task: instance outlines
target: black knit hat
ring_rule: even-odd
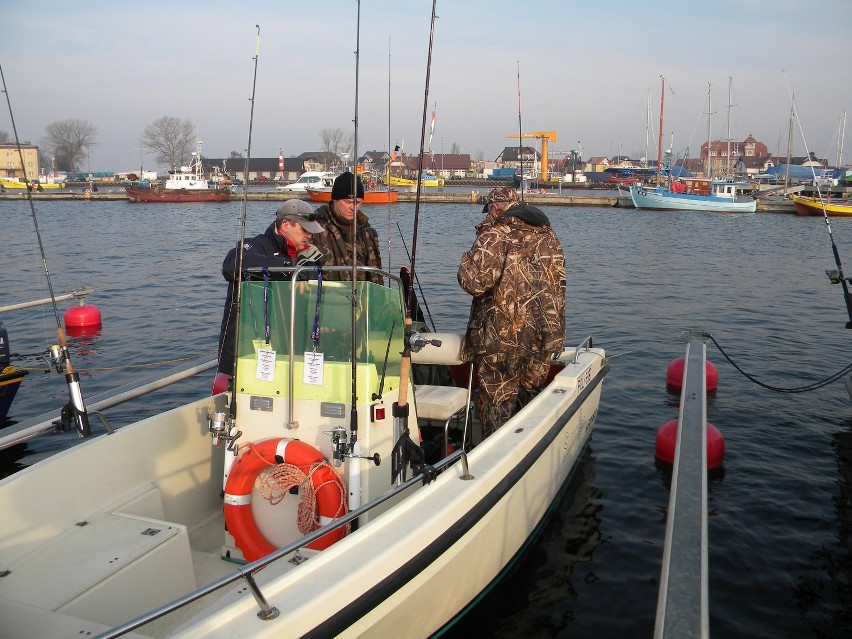
[[[356,198],[360,199],[364,199],[364,186],[361,179],[350,172],[346,172],[339,175],[334,181],[331,194],[331,200],[349,199],[353,196],[353,180],[355,181],[357,190]]]

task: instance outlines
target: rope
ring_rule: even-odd
[[[320,528],[321,524],[318,517],[318,509],[316,497],[316,492],[327,485],[333,484],[341,494],[340,507],[334,517],[344,514],[342,507],[344,496],[339,484],[332,481],[327,481],[314,488],[311,478],[316,469],[326,464],[326,460],[311,464],[307,475],[297,466],[284,463],[275,465],[263,475],[260,485],[260,495],[272,505],[280,503],[292,488],[298,487],[301,495],[297,511],[297,526],[300,533],[306,535]]]
[[[786,388],[778,387],[763,383],[744,371],[724,350],[715,338],[710,333],[703,333],[704,336],[710,339],[729,363],[739,372],[745,377],[754,383],[766,389],[780,393],[800,393],[819,389],[837,381],[852,371],[852,364],[848,365],[839,371],[822,380],[820,380],[808,385],[794,388]]]

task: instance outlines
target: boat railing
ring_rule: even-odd
[[[76,290],[66,294],[55,296],[53,299],[49,298],[27,302],[8,305],[0,307],[0,313],[34,307],[53,303],[55,301],[65,301],[71,299],[76,299],[81,300],[81,304],[85,301],[86,297],[94,292],[94,288],[87,288]]]
[[[457,450],[431,467],[429,473],[416,475],[358,508],[324,526],[260,559],[247,564],[231,573],[212,582],[167,604],[116,627],[100,635],[95,639],[110,639],[124,635],[130,632],[238,581],[243,580],[254,597],[259,607],[257,615],[261,620],[276,619],[281,611],[270,605],[256,581],[255,576],[259,571],[329,533],[350,523],[371,510],[415,486],[428,483],[435,473],[431,471],[442,471],[460,461],[462,465],[462,473],[458,479],[465,481],[473,478],[469,473],[467,454],[462,450]]]
[[[706,381],[706,333],[696,331],[684,334],[687,343],[679,412],[679,419],[667,520],[654,635],[655,639],[709,638],[707,492],[706,424],[707,420]]]
[[[86,400],[88,411],[93,412],[104,410],[163,388],[216,367],[218,361],[214,359],[185,367],[172,369],[164,374],[159,374],[118,387],[110,391],[90,397]],[[53,432],[57,429],[55,422],[60,418],[60,410],[47,413],[17,424],[13,431],[0,437],[0,450],[25,442],[41,435]]]

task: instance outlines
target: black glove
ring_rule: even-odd
[[[296,266],[300,266],[306,264],[314,264],[319,263],[323,256],[323,253],[315,246],[309,243],[304,249],[297,254],[295,260]]]

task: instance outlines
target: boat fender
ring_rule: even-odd
[[[225,486],[224,515],[226,526],[247,561],[254,561],[274,552],[277,548],[264,537],[254,520],[251,504],[253,487],[258,476],[264,469],[280,464],[286,464],[298,467],[310,479],[316,495],[316,513],[322,526],[347,513],[344,497],[348,493],[340,478],[317,449],[299,440],[281,438],[265,440],[251,444],[232,467]],[[346,534],[346,526],[336,529],[305,546],[317,550],[324,550]],[[312,530],[300,532],[307,535]]]

